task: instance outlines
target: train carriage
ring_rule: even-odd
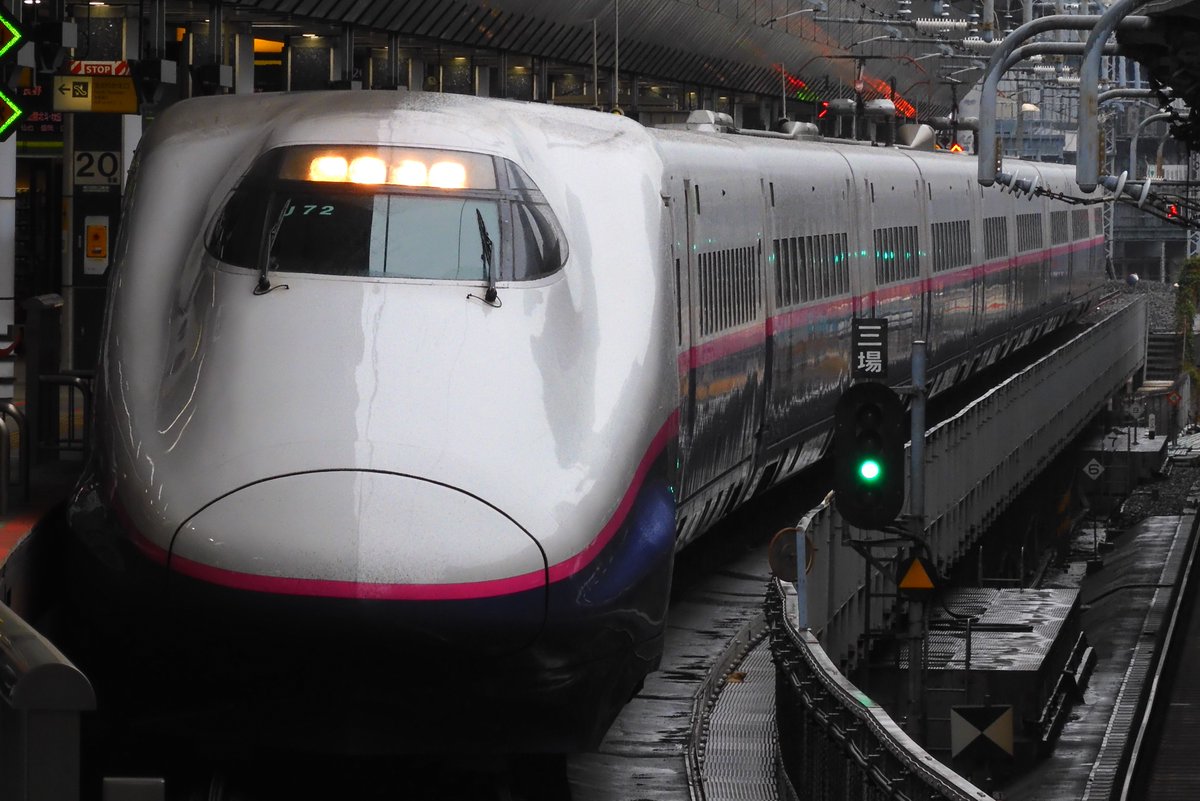
[[[416,750],[476,739],[506,748],[566,750],[593,744],[660,655],[675,552],[741,503],[821,457],[834,401],[849,379],[848,331],[855,316],[889,318],[893,376],[904,374],[913,338],[929,339],[938,391],[1077,314],[1097,290],[1100,232],[1062,203],[978,188],[971,158],[854,143],[743,135],[723,130],[653,130],[616,116],[542,105],[399,91],[209,98],[180,102],[156,120],[139,148],[111,278],[96,392],[97,446],[69,510],[78,614],[124,647],[128,662],[100,666],[101,693],[132,674],[162,690],[144,716],[210,743],[304,739],[297,714],[346,749]],[[1039,164],[1042,185],[1066,188],[1066,171]],[[304,702],[315,691],[331,694],[317,711]],[[312,660],[314,637],[335,660]],[[412,696],[410,681],[446,688]],[[220,688],[222,704],[209,704],[203,689]]]

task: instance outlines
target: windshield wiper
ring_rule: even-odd
[[[265,294],[279,287],[273,287],[268,278],[268,270],[277,264],[273,252],[275,243],[284,219],[292,208],[290,197],[283,205],[278,216],[268,233],[266,252],[260,266],[259,279],[253,294],[258,295]],[[278,285],[285,289],[290,288],[285,284]]]
[[[487,288],[483,300],[490,305],[499,306],[497,295],[493,262],[493,244],[480,210],[476,207],[476,214],[482,249],[481,258],[483,262],[487,281]]]

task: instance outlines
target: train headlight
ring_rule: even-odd
[[[388,167],[382,159],[371,156],[359,156],[349,163],[348,176],[351,182],[363,184],[382,184],[387,180]]]
[[[286,149],[278,168],[278,177],[288,180],[453,190],[458,189],[494,190],[498,185],[491,156],[481,154],[383,146],[305,146]]]
[[[438,161],[431,166],[429,172],[429,185],[436,188],[450,189],[466,187],[466,169],[461,163],[449,161]]]
[[[393,167],[390,183],[399,185],[420,187],[428,184],[428,171],[424,162],[406,158]]]
[[[345,181],[348,171],[348,161],[342,156],[319,156],[311,161],[307,178],[314,181],[335,182]]]

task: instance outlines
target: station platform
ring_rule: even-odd
[[[30,448],[31,463],[28,495],[21,485],[18,467],[18,456],[25,447],[13,425],[9,429],[11,464],[9,472],[11,484],[8,489],[6,508],[0,511],[0,566],[4,565],[12,551],[50,509],[67,498],[83,469],[84,459],[81,450],[42,451],[40,455]],[[59,387],[59,425],[60,439],[64,441],[76,435],[83,427],[83,410],[80,404],[70,404],[70,389]],[[25,411],[25,369],[18,363],[12,403],[21,411]]]
[[[1150,516],[1114,538],[1099,570],[1087,571],[1086,562],[1073,561],[1064,572],[1048,576],[1042,587],[1080,590],[1082,626],[1098,657],[1081,699],[1077,699],[1052,751],[1030,770],[999,789],[1006,801],[1061,801],[1065,799],[1109,799],[1113,785],[1122,781],[1122,757],[1136,732],[1138,705],[1152,678],[1149,668],[1156,656],[1157,633],[1173,601],[1173,588],[1180,581],[1189,551],[1196,536],[1197,522],[1195,510],[1187,510],[1181,515]]]
[[[50,461],[33,467],[31,471],[30,492],[27,499],[18,485],[14,484],[10,490],[8,510],[0,516],[0,566],[4,563],[13,549],[53,507],[67,498],[79,476],[82,468],[82,460],[78,458]]]

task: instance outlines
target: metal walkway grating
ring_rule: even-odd
[[[709,716],[701,773],[706,801],[777,801],[776,764],[778,747],[775,723],[775,672],[768,641],[764,639],[750,651],[726,681],[716,700]]]

